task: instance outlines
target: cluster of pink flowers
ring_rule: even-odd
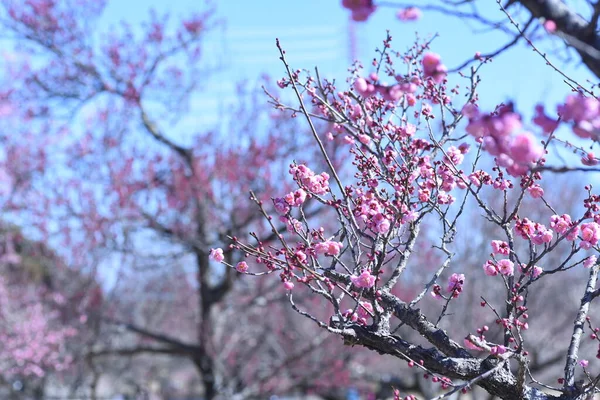
[[[421,18],[422,14],[420,9],[416,7],[409,7],[402,9],[397,12],[397,18],[403,21],[415,21]]]
[[[423,69],[425,77],[430,77],[437,83],[441,83],[447,75],[447,68],[441,61],[441,57],[437,53],[429,53],[425,54],[422,60]]]
[[[489,114],[481,114],[475,105],[466,105],[462,113],[470,119],[466,129],[468,133],[482,141],[486,151],[495,156],[498,165],[507,169],[508,173],[514,176],[520,176],[526,173],[532,164],[538,161],[544,155],[544,150],[531,133],[523,132],[513,135],[512,133],[521,128],[521,117],[514,112],[512,103],[498,108],[496,112]]]
[[[370,288],[374,286],[377,277],[373,275],[365,268],[359,276],[353,275],[350,277],[351,281],[356,287],[361,288]]]
[[[581,138],[585,139],[600,140],[600,102],[596,98],[583,96],[583,94],[579,93],[567,96],[565,102],[557,106],[557,113],[561,118],[560,122],[570,124],[574,134]],[[536,105],[536,113],[533,122],[541,128],[545,134],[549,134],[555,131],[559,124],[559,120],[551,118],[545,113],[543,105]],[[589,166],[598,164],[598,160],[591,151],[582,158],[582,163]]]
[[[573,124],[572,131],[578,136],[585,139],[590,138],[597,139],[600,132],[600,103],[596,98],[586,97],[580,94],[568,95],[564,103],[556,108],[563,121]]]
[[[416,98],[414,94],[417,90],[420,83],[418,77],[413,77],[410,81],[397,83],[392,85],[385,85],[379,82],[379,78],[377,74],[371,73],[367,78],[359,77],[354,81],[354,88],[362,97],[367,97],[379,94],[384,100],[394,102],[398,101],[405,96],[409,105],[413,106],[416,102]],[[360,107],[356,112],[360,114]]]
[[[462,291],[465,280],[465,274],[460,274],[454,273],[448,278],[447,292],[451,293],[454,298],[458,297]]]
[[[298,207],[302,205],[305,201],[307,197],[307,193],[302,189],[299,189],[295,191],[290,193],[285,196],[284,197],[285,202],[289,205],[295,207],[293,206]]]
[[[367,325],[368,318],[374,315],[374,311],[373,306],[370,302],[360,301],[356,313],[351,309],[346,310],[343,314],[344,317],[349,319],[350,321],[355,322],[361,325]]]
[[[342,6],[350,10],[351,12],[351,18],[355,21],[359,22],[366,21],[373,12],[375,12],[376,8],[372,0],[342,0]]]
[[[514,263],[507,259],[503,259],[496,262],[489,260],[484,263],[483,268],[486,275],[491,276],[495,276],[499,273],[506,276],[512,276],[514,273]]]
[[[509,246],[506,242],[498,240],[493,240],[492,239],[491,244],[493,251],[493,253],[496,254],[509,255],[510,251],[510,247]]]
[[[300,185],[308,190],[309,192],[320,195],[325,194],[329,191],[329,175],[324,172],[318,175],[316,174],[305,165],[291,165],[289,172]]]
[[[357,206],[354,212],[357,217],[362,221],[374,232],[384,234],[388,232],[391,227],[391,221],[385,214],[385,208],[375,196],[372,192],[367,192],[366,194],[362,195],[357,198]]]
[[[550,226],[552,230],[561,235],[565,234],[571,228],[575,227],[574,231],[576,232],[574,237],[567,240],[574,240],[578,232],[578,228],[575,225],[571,218],[569,214],[564,214],[560,216],[554,215],[550,217]]]
[[[323,254],[327,256],[338,256],[343,246],[342,242],[337,242],[329,240],[325,241],[326,242],[317,243],[314,247],[315,254],[320,255],[318,254]]]
[[[515,226],[515,232],[524,239],[526,240],[530,239],[533,243],[537,245],[541,245],[545,243],[549,243],[553,237],[553,232],[544,225],[536,222],[533,222],[526,218],[516,221]]]

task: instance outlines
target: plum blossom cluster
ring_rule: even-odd
[[[447,68],[441,61],[441,57],[438,53],[429,53],[425,54],[422,60],[423,69],[425,77],[430,77],[437,83],[441,83],[447,75]]]
[[[313,194],[320,195],[326,194],[329,190],[329,176],[325,171],[317,175],[305,165],[291,165],[289,172],[302,188]],[[292,201],[296,203],[302,204],[307,194],[297,191],[291,197],[287,196],[285,201],[289,202]]]
[[[564,103],[557,106],[557,112],[560,117],[562,122],[570,124],[573,132],[580,138],[598,140],[598,135],[600,132],[600,102],[595,98],[587,97],[580,93],[567,96]],[[536,107],[536,115],[533,122],[540,126],[544,132],[548,134],[553,132],[557,127],[559,123],[557,119],[553,119],[546,115],[542,104]]]
[[[582,93],[568,95],[563,103],[557,106],[557,113],[560,118],[552,118],[546,114],[544,106],[540,104],[536,106],[536,114],[533,121],[544,133],[549,134],[554,132],[558,127],[560,123],[567,124],[575,135],[583,139],[590,139],[596,142],[600,139],[600,103],[597,98],[584,96]],[[581,161],[584,165],[591,166],[597,165],[600,161],[593,152],[580,149],[583,154]]]
[[[361,96],[366,97],[372,96],[378,93],[384,100],[388,101],[395,102],[405,98],[408,105],[415,105],[417,100],[415,94],[418,88],[420,82],[418,77],[412,77],[409,81],[405,81],[403,77],[400,76],[396,77],[397,83],[390,85],[386,85],[380,82],[378,75],[376,73],[372,73],[367,77],[358,77],[354,83],[354,88]],[[354,113],[358,116],[360,116],[360,108],[357,108]]]
[[[520,115],[515,112],[513,104],[507,104],[499,107],[495,112],[488,114],[481,113],[475,105],[466,105],[462,113],[470,119],[466,128],[467,132],[482,142],[484,148],[487,152],[496,157],[496,161],[498,165],[505,168],[511,176],[521,176],[528,172],[533,164],[539,161],[544,154],[544,149],[530,132],[513,133],[520,130],[522,125]]]

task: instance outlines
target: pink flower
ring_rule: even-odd
[[[562,216],[554,215],[550,218],[550,226],[553,230],[559,234],[563,234],[571,227],[572,223],[571,217],[567,214],[563,214]]]
[[[543,149],[531,134],[527,132],[524,132],[514,137],[510,146],[510,152],[508,153],[514,161],[520,164],[528,164],[537,161],[544,153]]]
[[[397,18],[401,20],[402,21],[417,21],[415,20],[421,19],[420,18],[422,14],[420,10],[416,7],[408,7],[406,8],[398,11],[397,14]]]
[[[217,248],[215,249],[211,249],[209,257],[212,260],[220,263],[221,262],[224,260],[224,256],[223,251],[221,248]]]
[[[285,289],[290,291],[294,288],[294,284],[293,283],[289,281],[285,281],[283,284]]]
[[[289,171],[300,184],[311,192],[318,194],[324,194],[328,192],[329,188],[329,175],[324,172],[317,176],[314,172],[304,165],[292,165]]]
[[[545,29],[548,33],[553,33],[555,32],[557,28],[556,23],[552,20],[546,20],[543,24],[543,25]]]
[[[328,240],[324,242],[315,244],[314,249],[316,254],[324,254],[328,256],[338,256],[343,246],[342,242],[336,242]]]
[[[505,276],[509,276],[513,275],[514,271],[514,263],[507,259],[502,259],[497,262],[497,267],[499,272]]]
[[[579,365],[583,368],[587,368],[589,364],[589,361],[585,359],[583,359],[579,361]]]
[[[542,268],[538,266],[534,266],[531,271],[531,275],[534,279],[538,277],[542,274],[543,270]]]
[[[401,222],[402,224],[406,224],[406,223],[415,221],[419,216],[418,212],[417,212],[413,210],[409,211],[402,217]]]
[[[447,73],[447,67],[441,63],[441,58],[438,54],[434,53],[428,53],[423,56],[422,62],[424,74],[427,77],[433,78],[435,82],[439,83],[443,81]]]
[[[450,161],[455,165],[458,165],[462,163],[464,159],[464,153],[458,148],[454,146],[450,146],[446,151],[447,156]]]
[[[586,258],[583,264],[584,267],[586,268],[590,268],[595,265],[597,261],[597,257],[593,255],[587,258]]]
[[[465,280],[465,278],[464,274],[460,274],[454,273],[449,277],[448,281],[447,292],[452,293],[453,293],[453,297],[458,297],[458,296],[462,291]]]
[[[527,189],[529,194],[532,198],[540,198],[544,195],[544,191],[542,187],[540,185],[536,184],[534,184]]]
[[[372,304],[368,302],[361,301],[359,306],[357,310],[357,313],[359,318],[368,319],[374,312]]]
[[[533,120],[533,123],[537,125],[542,129],[545,134],[549,134],[555,131],[559,124],[557,120],[549,118],[545,113],[543,105],[538,105],[535,107],[536,115]]]
[[[367,94],[368,88],[369,87],[367,82],[364,78],[360,77],[355,80],[354,84],[354,88],[356,89],[359,94],[363,95]]]
[[[290,206],[286,200],[287,199],[281,198],[274,198],[273,201],[275,208],[275,209],[280,215],[284,215],[288,213],[290,210]]]
[[[498,273],[498,269],[496,265],[491,261],[487,260],[485,264],[484,262],[483,268],[486,275],[491,276],[496,276]]]
[[[294,192],[288,193],[284,198],[287,203],[291,206],[293,206],[298,207],[304,203],[307,197],[307,193],[302,189],[299,189]]]
[[[553,239],[553,234],[551,230],[546,228],[543,224],[535,223],[535,231],[531,237],[532,242],[537,245],[541,245],[544,243],[548,243]]]
[[[352,282],[356,287],[361,288],[370,288],[374,286],[376,280],[375,276],[370,274],[370,272],[366,269],[365,268],[359,276],[352,275],[350,278]]]
[[[244,261],[240,261],[242,262],[237,263],[236,268],[237,271],[241,273],[246,273],[248,269],[248,264]]]
[[[580,246],[585,249],[588,249],[597,244],[600,239],[600,225],[594,222],[586,223],[581,225],[580,229],[580,233],[582,240]]]
[[[497,240],[493,240],[492,239],[491,244],[493,251],[493,253],[496,254],[508,255],[510,251],[510,249],[507,243],[503,241]]]

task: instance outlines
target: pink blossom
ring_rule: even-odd
[[[545,29],[548,33],[553,33],[555,32],[557,28],[556,23],[552,20],[546,20],[543,24],[543,25]]]
[[[545,243],[549,243],[553,238],[553,234],[551,230],[546,228],[544,225],[537,223],[535,225],[535,230],[531,238],[532,242],[537,245],[541,245]]]
[[[315,254],[324,254],[328,256],[338,256],[343,246],[342,242],[336,242],[328,240],[324,242],[318,243],[314,246]]]
[[[448,278],[447,292],[452,293],[453,293],[454,297],[458,297],[458,296],[462,291],[465,280],[465,278],[464,274],[460,274],[454,273]]]
[[[580,233],[582,241],[580,244],[581,248],[588,249],[597,244],[600,239],[600,225],[594,222],[586,223],[581,225],[580,229]]]
[[[291,206],[293,206],[298,207],[304,203],[307,197],[307,193],[302,189],[299,189],[294,192],[292,192],[288,194],[284,197],[285,201]]]
[[[527,189],[529,194],[532,198],[539,198],[543,197],[544,193],[544,191],[542,187],[538,184],[533,184],[535,185],[532,185]]]
[[[304,165],[291,165],[290,172],[298,182],[311,192],[318,194],[324,194],[328,192],[329,188],[329,175],[324,172],[318,175],[317,176],[314,172]]]
[[[246,273],[248,269],[248,264],[244,261],[240,261],[242,262],[237,263],[236,268],[237,271],[241,273]]]
[[[584,267],[586,268],[590,268],[595,265],[597,261],[597,257],[595,255],[589,256],[591,257],[586,258],[583,264]]]
[[[554,215],[550,217],[550,226],[553,230],[559,234],[563,234],[571,227],[572,223],[571,217],[567,214],[563,214],[562,216]]]
[[[374,314],[374,310],[372,304],[369,302],[361,301],[357,310],[358,317],[366,320],[367,319],[373,314]]]
[[[221,262],[224,260],[224,256],[223,251],[221,248],[217,248],[215,249],[211,249],[210,252],[209,258],[212,260],[220,263]]]
[[[583,359],[579,361],[579,365],[583,368],[587,368],[589,364],[589,361],[585,359]]]
[[[359,134],[358,136],[359,140],[362,144],[367,145],[370,143],[371,139],[368,135],[364,134]]]
[[[521,220],[517,220],[515,224],[515,228],[516,233],[520,235],[524,240],[530,239],[536,231],[536,224],[528,219],[525,218]]]
[[[294,288],[294,284],[293,283],[289,281],[287,281],[283,282],[283,284],[285,289],[290,291]]]
[[[429,52],[425,54],[422,60],[423,70],[425,76],[433,78],[435,82],[439,83],[443,81],[447,73],[447,67],[441,63],[441,58],[438,54]]]
[[[402,217],[401,222],[403,224],[417,220],[419,216],[418,212],[417,212],[413,210],[409,211]]]
[[[527,132],[523,132],[514,138],[510,146],[510,156],[516,162],[522,164],[528,164],[537,161],[544,153],[543,149],[531,134]]]
[[[421,14],[421,10],[416,7],[407,7],[407,8],[399,10],[396,15],[399,20],[404,21],[415,21],[421,18],[422,12]]]
[[[358,93],[364,96],[365,92],[366,94],[368,89],[368,84],[366,80],[364,78],[360,77],[355,80],[354,84],[354,88],[356,89]]]
[[[374,286],[376,279],[377,278],[366,269],[365,268],[359,276],[352,275],[350,278],[352,282],[356,287],[361,288],[370,288]]]
[[[547,116],[544,111],[544,107],[542,105],[538,105],[535,107],[536,115],[533,120],[533,123],[539,126],[545,134],[549,134],[555,131],[559,124],[558,120],[552,119]]]
[[[489,260],[484,263],[483,268],[486,275],[491,276],[495,276],[498,274],[498,270],[497,266],[491,261]]]
[[[284,215],[288,213],[290,210],[290,205],[285,198],[274,198],[273,201],[275,209],[280,215]]]
[[[458,148],[454,146],[450,146],[446,151],[447,157],[454,165],[459,165],[463,162],[464,158],[464,153]]]
[[[494,355],[500,355],[506,353],[507,350],[505,346],[501,345],[495,345],[497,346],[493,346],[490,350],[490,353]]]
[[[492,240],[491,243],[494,255],[495,254],[509,255],[510,249],[508,243],[498,240]]]
[[[507,259],[502,259],[497,262],[497,267],[499,272],[505,276],[509,276],[513,275],[514,271],[514,263]]]
[[[538,277],[542,274],[543,270],[542,268],[538,266],[534,266],[531,271],[531,275],[534,279]]]
[[[379,213],[373,217],[374,227],[374,231],[378,233],[384,234],[388,232],[391,226],[390,222],[383,214]]]

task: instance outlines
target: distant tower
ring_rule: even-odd
[[[357,38],[357,26],[356,22],[349,18],[348,27],[348,32],[349,58],[350,64],[357,60],[359,56],[359,52]]]

